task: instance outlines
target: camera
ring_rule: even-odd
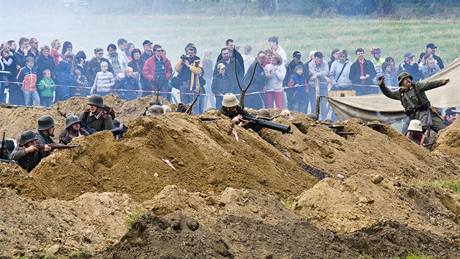
[[[183,62],[184,61],[188,59],[188,56],[184,54],[180,56],[180,58]]]

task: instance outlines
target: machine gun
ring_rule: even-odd
[[[51,150],[58,149],[69,149],[79,147],[79,145],[73,144],[67,144],[69,145],[54,143],[50,143],[52,144],[46,144],[46,145],[50,146]],[[37,144],[39,145],[35,145],[36,148],[40,150],[43,150],[45,148],[45,144]]]
[[[287,133],[291,133],[291,130],[290,125],[288,126],[281,124],[275,123],[271,121],[262,119],[259,119],[253,116],[243,115],[242,118],[243,120],[248,122],[253,125],[257,128],[261,129],[263,128],[267,128],[282,132],[283,134]]]

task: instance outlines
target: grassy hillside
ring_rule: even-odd
[[[16,26],[1,26],[0,31],[0,38],[4,40],[12,38],[17,39],[21,36],[37,36],[41,43],[48,43],[55,38],[72,41],[76,49],[82,49],[91,55],[94,47],[106,47],[108,43],[116,41],[119,37],[123,37],[139,46],[144,39],[149,39],[164,46],[172,60],[177,60],[187,42],[195,42],[201,54],[204,49],[212,50],[215,57],[227,38],[234,38],[239,46],[249,44],[254,47],[254,51],[267,48],[266,40],[269,36],[278,35],[282,46],[290,53],[294,50],[301,50],[304,55],[311,50],[322,50],[327,57],[333,48],[346,48],[352,54],[357,47],[362,47],[368,50],[374,46],[382,47],[384,56],[393,55],[397,61],[401,60],[405,51],[411,51],[417,54],[424,50],[426,43],[433,42],[439,46],[439,55],[449,62],[458,56],[460,45],[458,41],[460,20],[429,20],[425,19],[397,20],[331,18],[283,17],[215,17],[140,15],[102,15],[76,14],[66,15],[49,13],[42,16],[33,15],[26,19],[21,15],[11,15],[10,23]],[[354,59],[354,53],[350,56]]]

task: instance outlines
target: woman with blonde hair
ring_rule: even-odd
[[[59,52],[60,47],[61,49],[61,44],[59,40],[57,39],[56,39],[52,41],[50,45],[51,45],[51,49],[50,54],[53,59],[56,66],[59,65],[60,60],[61,58]]]

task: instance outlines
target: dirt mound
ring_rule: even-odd
[[[441,132],[437,140],[437,143],[435,148],[435,152],[438,152],[447,156],[451,159],[458,165],[460,165],[460,120],[456,120],[454,123],[442,131]]]
[[[373,177],[355,175],[343,181],[329,178],[322,181],[299,196],[295,206],[296,212],[308,219],[314,224],[323,228],[333,230],[340,233],[351,232],[382,222],[390,220],[403,223],[415,229],[436,233],[441,235],[459,237],[460,229],[459,219],[460,215],[460,200],[456,201],[450,194],[438,189],[420,189],[412,187],[377,176]]]
[[[174,186],[168,186],[147,205],[153,209],[147,214],[116,244],[95,258],[122,258],[129,257],[152,258],[171,258],[183,257],[206,258],[210,257],[223,258],[356,258],[368,256],[382,258],[394,256],[404,256],[412,252],[417,254],[455,257],[460,256],[460,247],[447,238],[414,229],[395,222],[384,222],[350,234],[338,235],[326,230],[318,229],[285,207],[276,197],[249,190],[226,189],[222,194],[216,196],[199,193],[189,193]]]
[[[8,137],[17,139],[23,130],[36,129],[37,119],[41,116],[47,114],[51,115],[55,120],[57,135],[64,128],[65,122],[65,118],[58,112],[80,114],[86,106],[87,102],[87,98],[83,97],[73,97],[65,101],[59,102],[50,108],[36,107],[30,107],[0,106],[0,113],[2,117],[0,121],[0,131],[6,131]],[[128,122],[137,118],[142,115],[149,103],[156,100],[156,97],[150,96],[140,98],[130,101],[125,101],[113,95],[104,96],[104,104],[114,108],[117,118],[123,122]]]
[[[41,255],[52,255],[77,253],[92,254],[102,250],[118,241],[127,231],[124,224],[128,214],[143,208],[130,199],[127,195],[111,193],[87,193],[71,201],[61,201],[52,199],[40,202],[33,201],[19,196],[12,190],[0,188],[0,256],[18,256],[37,257]]]
[[[75,149],[55,152],[45,159],[26,177],[11,177],[7,174],[0,175],[0,185],[14,187],[22,194],[32,198],[40,198],[44,196],[49,198],[72,199],[86,192],[117,192],[130,194],[137,200],[150,200],[167,185],[176,184],[190,191],[211,192],[222,192],[226,187],[245,188],[275,193],[283,197],[296,196],[315,183],[315,179],[307,173],[294,161],[287,158],[279,151],[251,131],[239,129],[239,141],[227,134],[230,124],[229,120],[221,119],[211,122],[203,122],[198,117],[181,114],[171,114],[161,117],[144,117],[136,120],[130,124],[130,130],[123,141],[115,141],[110,132],[103,132],[75,141],[82,146]]]
[[[380,174],[386,177],[399,178],[408,181],[412,181],[454,178],[460,175],[458,168],[448,159],[437,154],[432,153],[408,140],[389,126],[378,126],[378,131],[364,125],[358,120],[345,121],[344,128],[338,131],[352,133],[345,138],[340,136],[326,126],[310,120],[302,115],[296,115],[293,121],[293,134],[286,135],[276,134],[272,131],[263,131],[262,137],[290,158],[318,169],[330,176],[345,175],[343,176]],[[286,124],[286,120],[280,119],[278,121]]]

